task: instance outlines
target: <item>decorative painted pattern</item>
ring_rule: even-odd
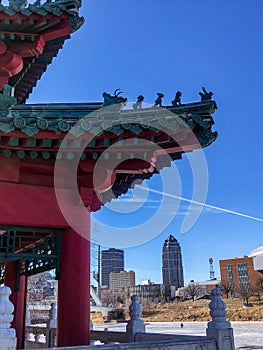
[[[155,107],[136,110],[124,109],[120,110],[102,109],[102,103],[74,104],[25,105],[15,105],[9,109],[8,116],[4,116],[8,109],[0,106],[0,148],[5,156],[17,155],[20,159],[26,156],[35,159],[39,157],[45,159],[55,158],[62,139],[68,131],[72,136],[72,142],[67,146],[68,152],[57,154],[58,158],[65,156],[69,159],[74,157],[74,153],[83,148],[87,134],[92,138],[86,149],[95,161],[98,157],[100,152],[117,141],[121,142],[126,138],[133,139],[133,145],[142,145],[142,139],[147,138],[155,143],[162,142],[170,143],[170,134],[181,134],[183,138],[189,132],[193,130],[197,137],[202,147],[206,147],[217,138],[217,132],[212,132],[213,119],[211,115],[217,106],[213,100],[205,103],[200,102],[183,105],[177,108],[170,106],[156,109]],[[85,159],[87,153],[83,153],[80,159]],[[118,152],[118,159],[122,159],[122,153]],[[0,103],[1,96],[6,97],[0,94]]]

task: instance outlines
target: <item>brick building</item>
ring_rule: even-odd
[[[221,260],[219,261],[220,267],[221,280],[222,284],[225,283],[230,283],[233,287],[231,293],[231,297],[239,296],[237,290],[239,286],[243,284],[247,285],[251,284],[252,285],[261,278],[263,278],[263,251],[262,247],[261,247],[254,250],[249,256],[237,257],[229,259]]]

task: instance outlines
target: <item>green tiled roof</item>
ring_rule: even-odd
[[[106,130],[117,136],[129,129],[135,135],[139,135],[144,129],[149,129],[153,132],[157,132],[160,129],[166,129],[174,133],[180,126],[180,122],[185,123],[192,129],[197,125],[204,130],[211,130],[211,127],[214,122],[210,114],[217,107],[214,101],[204,102],[200,102],[183,105],[179,107],[170,106],[159,109],[163,111],[161,118],[157,108],[143,108],[140,110],[134,110],[124,109],[117,111],[110,108],[102,109],[102,102],[92,103],[64,103],[14,105],[9,110],[8,117],[0,112],[0,130],[6,134],[18,129],[27,136],[32,136],[37,134],[43,130],[49,130],[59,134],[70,131],[75,136],[81,136],[87,131],[96,134],[102,133]],[[70,130],[77,122],[78,126]],[[99,110],[100,108],[102,112],[94,113]],[[167,110],[167,115],[164,114]]]
[[[71,160],[77,159],[93,161],[102,156],[108,162],[119,160],[138,159],[150,165],[153,149],[145,147],[145,139],[164,149],[169,149],[169,159],[161,154],[158,157],[152,171],[139,173],[135,169],[134,173],[122,171],[116,174],[116,179],[111,190],[101,194],[100,200],[93,199],[91,211],[99,210],[101,203],[105,203],[127,191],[134,183],[150,177],[154,174],[156,170],[170,165],[171,160],[180,159],[183,152],[207,146],[217,138],[217,132],[211,130],[214,123],[212,115],[217,106],[214,101],[199,102],[174,106],[142,108],[138,110],[130,109],[123,109],[116,105],[104,108],[102,102],[70,104],[24,104],[10,106],[14,102],[11,96],[0,94],[2,98],[10,98],[9,109],[1,108],[1,98],[0,99],[0,153],[5,157],[17,158],[23,161],[40,162],[52,166],[57,159]],[[120,148],[114,153],[106,150],[117,142]],[[195,145],[195,140],[191,139],[193,133],[201,143]],[[67,132],[69,137],[61,144]],[[129,139],[129,144],[124,144],[125,139]],[[184,146],[190,146],[185,150]]]
[[[81,4],[81,0],[62,0],[38,1],[25,7],[19,4],[24,1],[10,1],[10,6],[5,6],[0,3],[0,40],[4,41],[7,45],[12,44],[12,46],[19,45],[24,42],[33,42],[37,37],[42,36],[47,37],[44,49],[42,54],[31,57],[22,58],[24,66],[21,72],[10,78],[8,83],[16,89],[14,93],[19,104],[24,103],[39,79],[45,71],[47,67],[57,55],[63,45],[65,40],[69,38],[71,33],[77,30],[84,22],[84,18],[79,16],[78,11]],[[50,39],[48,35],[62,26],[68,28],[67,34],[56,34],[55,38]]]
[[[26,16],[30,16],[33,14],[37,14],[43,16],[47,14],[52,14],[59,17],[62,13],[67,13],[70,15],[75,15],[78,10],[81,6],[81,0],[49,0],[45,1],[39,0],[34,2],[34,4],[23,5],[23,1],[15,0],[9,0],[9,6],[7,6],[0,4],[0,13],[4,13],[10,16],[14,15],[19,14]]]
[[[162,107],[141,108],[140,110],[122,109],[117,110],[115,105],[114,110],[110,107],[102,108],[102,102],[75,104],[40,104],[16,105],[10,108],[6,114],[0,114],[0,147],[2,154],[8,157],[12,155],[22,158],[27,157],[33,158],[52,159],[64,157],[74,157],[74,153],[83,152],[82,159],[88,156],[97,159],[102,152],[116,142],[128,137],[134,144],[130,146],[135,150],[143,147],[142,140],[147,139],[157,144],[161,142],[161,147],[170,147],[174,144],[173,135],[178,135],[187,141],[187,135],[191,135],[193,130],[200,143],[200,147],[205,147],[212,143],[217,137],[217,132],[211,131],[214,123],[211,115],[216,107],[215,101],[207,101],[188,104],[175,107],[170,106]],[[59,149],[62,141],[67,132],[69,136],[69,144],[65,144],[66,149]],[[87,146],[86,137],[92,138]],[[172,158],[179,155],[175,154]]]

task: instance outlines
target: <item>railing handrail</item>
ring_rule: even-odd
[[[146,349],[151,350],[151,349],[155,350],[158,348],[162,349],[177,350],[196,350],[197,346],[201,344],[206,344],[206,350],[217,350],[216,340],[211,339],[207,339],[205,340],[191,343],[187,342],[170,340],[145,342],[124,343],[118,344],[109,344],[103,345],[103,350],[118,350],[116,349],[127,350],[137,349],[141,350]],[[91,346],[86,346],[64,347],[60,347],[59,350],[98,350],[98,345],[89,345]],[[49,347],[44,350],[51,350]],[[52,349],[55,350],[55,348]]]
[[[115,342],[122,343],[128,342],[127,338],[127,334],[126,332],[116,331],[105,331],[93,330],[91,331],[90,332],[90,339],[93,340],[98,340],[104,343],[111,343]]]
[[[168,340],[184,343],[199,343],[203,342],[208,343],[215,342],[215,340],[206,336],[202,336],[174,334],[155,333],[141,332],[137,332],[133,341],[138,342],[143,342],[166,341],[170,341]],[[127,333],[118,331],[103,331],[98,330],[94,331],[90,331],[91,340],[98,340],[104,343],[112,343],[114,342],[123,343],[127,342]]]
[[[154,333],[150,333],[146,332],[148,333],[137,333],[135,337],[135,342],[151,341],[164,340],[173,340],[183,342],[203,342],[201,341],[210,342],[215,340],[206,336],[185,335],[178,334],[174,334]]]

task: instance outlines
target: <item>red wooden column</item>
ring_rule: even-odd
[[[5,285],[11,288],[12,293],[10,297],[10,301],[14,304],[14,319],[11,326],[16,329],[17,343],[17,349],[24,349],[25,331],[25,322],[26,304],[27,284],[27,280],[26,276],[20,276],[20,285],[19,292],[15,291],[16,280],[17,270],[17,262],[15,261],[13,262],[7,262],[5,265]]]
[[[86,232],[85,238],[72,229],[65,229],[62,235],[61,258],[61,276],[58,287],[58,322],[57,346],[70,346],[89,345],[90,307],[90,232]]]

